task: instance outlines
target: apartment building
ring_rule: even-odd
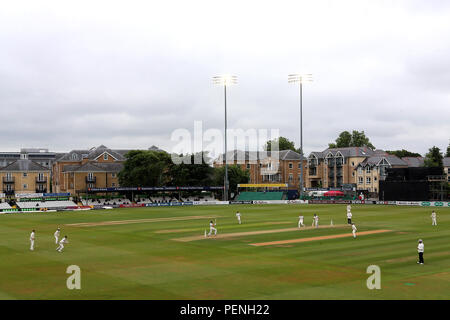
[[[443,162],[444,170],[444,174],[448,175],[447,176],[447,180],[450,184],[450,157],[444,157]]]
[[[125,159],[125,154],[130,150],[113,150],[103,145],[87,150],[73,150],[57,158],[53,166],[53,186],[54,192],[68,192],[74,195],[85,194],[89,188],[100,188],[115,187],[119,186],[118,177],[118,173],[122,170]]]
[[[301,158],[300,154],[291,150],[261,152],[255,151],[246,151],[234,150],[227,153],[227,161],[229,165],[236,164],[240,166],[244,170],[248,170],[250,174],[250,183],[254,184],[287,183],[289,189],[298,189],[300,181],[301,163],[303,164],[303,178],[305,178],[306,168],[306,160],[305,156],[301,162]],[[223,155],[214,161],[214,167],[219,167],[224,165]]]
[[[381,150],[376,150],[374,155],[368,157],[363,161],[356,166],[357,190],[363,190],[368,192],[374,195],[378,194],[379,190],[379,181],[386,179],[386,168],[407,168],[408,164],[407,162],[394,155],[387,154],[387,153]]]
[[[33,161],[28,158],[28,152],[22,151],[19,159],[13,161],[0,169],[0,176],[1,182],[0,193],[3,193],[7,196],[13,197],[15,194],[28,193],[45,193],[50,192],[51,169],[45,167],[38,163]]]
[[[62,154],[53,152],[49,152],[49,150],[45,148],[23,148],[18,152],[0,152],[0,167],[5,167],[10,164],[17,160],[21,159],[21,154],[27,153],[28,159],[38,164],[47,168],[51,169],[56,158]]]
[[[307,160],[306,181],[305,188],[337,188],[341,187],[345,184],[356,184],[356,176],[355,169],[359,164],[369,157],[375,154],[376,152],[367,147],[347,147],[345,148],[329,148],[319,152],[311,152]]]

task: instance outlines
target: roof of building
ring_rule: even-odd
[[[374,166],[378,165],[384,158],[391,166],[408,166],[408,164],[404,161],[398,157],[394,155],[392,155],[385,153],[384,153],[379,152],[374,155],[367,158],[365,160],[358,164],[358,166],[366,167],[365,166],[367,165]]]
[[[323,151],[319,152],[311,152],[310,156],[311,155],[315,155],[318,159],[326,158],[327,155],[331,153],[332,156],[336,156],[338,153],[345,157],[367,157],[375,154],[376,152],[366,146],[362,146],[364,147],[356,147],[334,148],[328,148]],[[379,151],[381,150],[376,150]]]
[[[402,157],[402,160],[406,162],[409,168],[410,167],[422,167],[424,164],[424,158],[422,157]]]
[[[31,160],[27,159],[19,159],[6,166],[2,168],[0,168],[0,171],[5,172],[21,172],[32,171],[30,172],[36,171],[42,172],[45,171],[47,172],[51,170]]]
[[[83,159],[95,160],[105,152],[109,154],[113,157],[118,161],[125,161],[126,159],[125,155],[134,149],[111,149],[101,144],[100,146],[92,148],[88,150],[72,150],[67,153],[59,153],[55,156],[57,161],[66,161],[70,162],[75,161],[80,161]],[[153,145],[148,150],[154,151],[165,152],[165,151]]]
[[[450,167],[450,157],[444,157],[443,160],[443,166],[446,167]]]
[[[89,162],[82,165],[65,165],[63,168],[63,172],[113,172],[117,173],[121,171],[123,168],[123,164],[121,163],[95,163]]]
[[[273,151],[249,151],[233,150],[227,152],[227,159],[234,161],[254,161],[266,159],[270,157],[274,157],[283,160],[300,160],[301,158],[300,154],[296,152],[291,150]],[[224,154],[222,154],[214,161],[217,163],[223,162]],[[304,156],[303,158],[305,161],[306,159]]]

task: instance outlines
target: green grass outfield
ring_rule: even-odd
[[[350,237],[289,244],[289,245],[252,246],[253,243],[335,235],[351,232],[350,227],[340,227],[250,235],[227,238],[210,238],[187,242],[175,241],[171,239],[203,235],[211,216],[216,216],[219,234],[290,228],[297,226],[299,212],[304,213],[306,226],[311,226],[313,212],[319,214],[321,225],[329,225],[332,218],[335,225],[346,224],[346,205],[235,205],[229,206],[156,207],[77,212],[0,215],[0,299],[450,299],[450,208],[435,208],[438,215],[438,226],[432,228],[430,215],[433,208],[400,206],[352,205],[352,213],[359,232],[386,229],[392,232],[360,236],[356,239]],[[66,286],[66,267],[77,264],[81,269],[81,290],[68,290]],[[378,265],[381,269],[381,290],[369,290],[366,286],[367,275],[366,268],[370,265]],[[58,225],[62,228],[61,236],[68,235],[70,242],[63,253],[56,252],[53,234]],[[65,226],[69,224],[127,220],[148,219],[144,222],[93,226]],[[425,245],[425,265],[417,265],[417,241],[421,237]],[[203,216],[194,220],[148,221],[150,219],[189,216]],[[29,236],[32,228],[36,229],[36,250],[29,251]],[[241,211],[243,224],[238,226],[235,214],[237,210]],[[171,233],[160,233],[165,230],[176,231]]]

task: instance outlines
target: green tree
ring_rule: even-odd
[[[198,152],[200,153],[185,155],[187,156],[180,155],[184,160],[182,163],[178,164],[171,162],[169,165],[167,174],[170,180],[167,185],[178,186],[208,186],[213,183],[214,173],[214,168],[208,164],[209,158],[207,152]]]
[[[120,185],[126,187],[134,187],[139,186],[146,187],[165,186],[170,177],[167,174],[167,169],[171,161],[170,155],[165,152],[141,150],[132,150],[125,155],[126,159],[123,170],[118,175]]]
[[[280,151],[285,150],[290,150],[298,152],[295,148],[294,142],[293,142],[288,139],[284,137],[280,137],[275,139],[267,141],[265,147],[264,145],[264,150],[267,151],[273,151],[274,147],[278,144],[278,149],[276,149]]]
[[[420,157],[422,156],[418,153],[411,152],[407,150],[403,149],[401,150],[395,150],[391,151],[387,150],[386,153],[393,155],[394,155],[400,158],[405,157]]]
[[[338,137],[335,141],[335,143],[329,143],[329,148],[334,148],[355,147],[361,147],[366,146],[372,149],[375,149],[375,146],[370,142],[369,138],[365,135],[364,131],[358,132],[360,131],[353,130],[351,134],[349,133],[351,132],[345,131],[341,132]]]
[[[439,148],[435,146],[433,146],[426,155],[424,161],[424,166],[427,167],[439,167],[443,168],[443,156]]]
[[[237,193],[237,185],[243,183],[248,183],[250,179],[250,174],[249,170],[243,170],[240,165],[228,165],[228,169],[229,191],[232,192]],[[225,166],[214,168],[214,181],[215,185],[224,185],[225,170]]]
[[[450,143],[449,146],[448,145],[446,153],[445,157],[450,157]]]

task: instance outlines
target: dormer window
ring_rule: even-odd
[[[105,160],[108,160],[108,155],[106,152],[103,156],[104,161]]]
[[[77,160],[77,156],[74,152],[72,155],[72,160]]]

